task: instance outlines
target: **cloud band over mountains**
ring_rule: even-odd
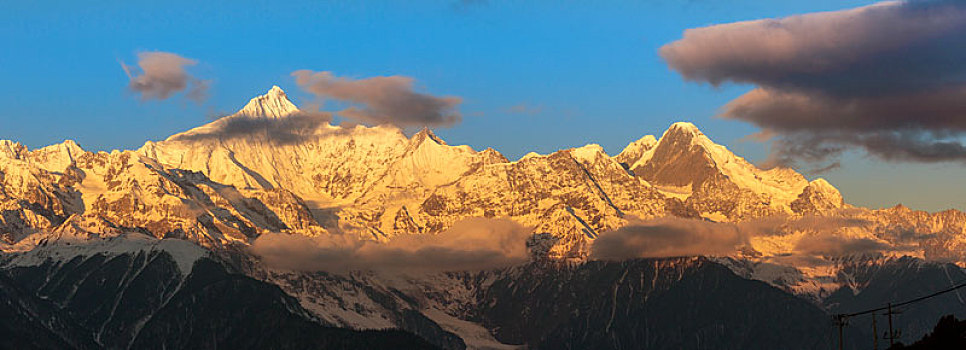
[[[300,70],[292,73],[298,86],[324,100],[336,100],[354,104],[336,114],[358,122],[375,125],[390,124],[400,127],[425,127],[451,126],[460,122],[462,117],[457,108],[462,102],[462,98],[451,96],[439,97],[413,91],[414,78],[404,76],[375,77],[355,80],[343,77],[338,77],[327,71],[319,72],[308,70]]]
[[[620,260],[640,258],[661,258],[687,256],[730,256],[742,249],[751,247],[753,239],[801,234],[794,242],[794,246],[782,255],[803,257],[826,256],[840,256],[890,253],[907,247],[894,247],[879,239],[866,236],[854,236],[850,231],[870,224],[865,220],[840,216],[819,216],[808,215],[799,217],[777,216],[759,218],[738,223],[716,222],[694,219],[668,217],[645,220],[632,219],[627,226],[601,234],[592,244],[590,258],[600,260]]]
[[[279,144],[297,144],[320,137],[322,135],[330,135],[347,131],[340,129],[326,129],[332,120],[331,114],[326,112],[307,112],[303,111],[281,118],[224,118],[215,122],[210,129],[198,132],[179,134],[171,137],[171,140],[189,142],[207,140],[224,140],[238,138],[260,137],[267,141]]]
[[[137,67],[130,66],[122,62],[120,63],[130,81],[128,86],[130,90],[140,94],[143,100],[155,99],[160,100],[167,99],[177,93],[187,90],[186,97],[199,103],[207,98],[208,81],[197,79],[187,72],[186,68],[197,64],[196,60],[186,58],[174,53],[156,51],[154,52],[141,52],[137,54],[138,58]]]
[[[328,234],[312,237],[297,234],[271,233],[260,236],[252,245],[251,251],[273,267],[293,270],[341,272],[357,270],[433,272],[494,269],[525,263],[530,259],[527,243],[533,234],[531,229],[508,219],[465,218],[449,229],[436,235],[401,235],[382,243],[346,234]],[[774,237],[802,233],[784,257],[841,256],[890,253],[905,248],[892,246],[879,239],[851,234],[852,229],[868,225],[866,220],[843,217],[810,216],[796,217],[774,216],[734,223],[722,223],[693,219],[668,217],[645,220],[632,219],[627,226],[603,233],[590,245],[590,259],[619,261],[629,259],[692,256],[731,256],[741,249],[748,248],[756,237]],[[916,245],[914,237],[910,243]]]
[[[870,154],[889,160],[938,161],[966,161],[966,149],[961,141],[966,132],[966,34],[966,2],[953,0],[887,2],[848,10],[806,14],[777,19],[766,19],[709,26],[685,31],[684,38],[661,47],[660,54],[670,66],[686,79],[718,85],[728,82],[755,84],[756,88],[724,106],[721,117],[754,123],[775,138],[772,162],[781,163],[826,161],[851,148],[862,148]]]
[[[405,235],[395,237],[388,242],[382,243],[341,234],[328,234],[317,237],[279,233],[262,235],[253,244],[252,251],[270,265],[284,269],[337,271],[360,270],[455,271],[498,268],[526,262],[528,258],[526,243],[531,230],[508,219],[468,218],[456,223],[449,229],[436,235]]]

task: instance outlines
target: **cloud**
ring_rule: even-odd
[[[868,232],[870,221],[844,216],[773,216],[736,223],[720,223],[701,220],[668,217],[645,220],[632,219],[631,224],[619,229],[603,233],[590,245],[590,260],[618,260],[688,256],[730,256],[753,246],[752,242],[757,237],[787,236],[792,246],[783,253],[765,257],[772,260],[809,262],[824,261],[825,257],[891,253],[906,254],[918,252],[918,243],[929,236],[879,238],[854,234]],[[529,262],[527,240],[542,235],[532,235],[530,229],[507,219],[469,218],[456,223],[452,228],[437,235],[404,235],[383,243],[342,234],[333,234],[311,237],[295,234],[271,233],[260,236],[252,245],[252,251],[271,267],[296,270],[341,272],[360,270],[439,272],[481,270],[510,266]]]
[[[810,216],[801,217],[783,216],[764,217],[737,223],[721,223],[699,220],[670,217],[647,220],[633,220],[628,226],[601,234],[591,247],[591,259],[604,260],[618,260],[640,258],[657,258],[683,256],[722,256],[731,255],[746,247],[750,247],[753,237],[782,236],[804,232],[794,248],[793,255],[844,255],[869,253],[875,251],[886,251],[891,249],[888,244],[874,239],[861,237],[854,238],[847,235],[849,229],[862,227],[870,224],[867,220],[835,216]]]
[[[800,255],[810,255],[835,256],[856,255],[885,252],[893,249],[893,247],[887,243],[877,240],[869,238],[865,238],[847,237],[842,235],[825,234],[805,237],[798,242],[795,247],[795,251]]]
[[[527,262],[526,240],[531,235],[529,229],[506,219],[468,218],[456,223],[453,227],[437,235],[414,235],[397,237],[386,243],[360,239],[353,236],[337,234],[325,235],[313,238],[300,235],[275,233],[262,235],[253,244],[252,251],[270,265],[280,268],[299,270],[347,271],[352,270],[464,271],[497,268]]]
[[[306,112],[304,111],[281,118],[228,117],[222,118],[213,123],[211,128],[204,131],[175,135],[170,140],[179,141],[224,140],[238,138],[261,137],[272,142],[280,144],[289,144],[300,143],[313,138],[340,132],[345,132],[346,128],[338,129],[331,129],[327,128],[332,119],[331,113],[322,112]]]
[[[966,149],[960,140],[966,133],[966,34],[966,2],[954,0],[886,2],[853,9],[716,25],[686,30],[684,37],[661,48],[660,53],[671,68],[679,72],[685,79],[718,85],[727,82],[754,84],[758,87],[724,106],[720,117],[750,122],[775,135],[772,162],[780,164],[827,161],[850,149],[859,148],[873,155],[889,160],[918,161],[966,161]]]
[[[707,255],[728,255],[734,253],[739,246],[747,243],[747,235],[734,224],[709,222],[698,220],[674,218],[662,218],[643,222],[633,223],[619,229],[601,234],[594,242],[591,249],[591,258],[601,260],[617,260],[638,258]]]
[[[450,96],[438,97],[413,91],[413,78],[402,76],[377,77],[355,80],[348,78],[334,76],[331,72],[316,72],[308,70],[300,70],[292,73],[300,87],[322,99],[343,101],[357,105],[336,112],[341,116],[360,122],[374,125],[391,124],[400,127],[451,126],[460,122],[462,117],[457,108],[462,102],[462,98]]]
[[[120,65],[129,78],[129,89],[140,94],[143,100],[155,99],[164,100],[179,92],[187,90],[186,97],[198,103],[206,99],[209,82],[195,78],[187,72],[186,67],[196,65],[197,61],[173,53],[156,51],[157,52],[142,52],[137,54],[138,58],[137,67],[130,66],[120,61]]]
[[[543,112],[543,107],[539,105],[533,106],[523,103],[519,103],[521,104],[514,105],[507,108],[504,110],[508,113],[515,114],[536,115]]]
[[[775,236],[785,235],[800,231],[808,231],[818,233],[827,233],[842,229],[851,228],[860,228],[868,226],[872,224],[870,221],[859,218],[850,217],[847,210],[841,210],[837,213],[843,216],[832,215],[828,216],[813,215],[795,216],[777,215],[746,220],[740,223],[736,224],[745,235],[750,237],[761,236]]]
[[[863,218],[853,217],[850,210],[843,210],[832,216],[805,215],[801,217],[775,216],[751,220],[737,224],[747,237],[761,237],[795,235],[794,245],[789,252],[770,258],[781,260],[813,261],[813,258],[876,254],[914,254],[918,249],[918,243],[929,236],[913,236],[905,232],[882,231],[876,228],[876,223]]]

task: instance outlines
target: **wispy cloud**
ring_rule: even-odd
[[[391,124],[400,127],[449,126],[459,123],[463,118],[457,108],[462,102],[461,98],[453,96],[438,97],[414,91],[414,78],[402,76],[375,77],[357,80],[343,77],[337,77],[330,72],[316,72],[308,70],[300,70],[292,73],[298,86],[324,100],[335,100],[347,102],[355,105],[336,113],[339,115],[363,123],[376,125],[383,124]]]
[[[966,2],[954,0],[888,2],[847,10],[724,24],[686,30],[683,38],[662,47],[660,53],[670,66],[688,79],[718,85],[726,82],[749,83],[759,87],[725,105],[721,117],[748,121],[775,135],[772,162],[777,164],[830,161],[848,149],[857,148],[887,160],[938,161],[966,161],[966,149],[960,139],[966,132],[966,34]]]
[[[798,256],[841,256],[859,254],[882,253],[894,251],[908,252],[908,242],[898,242],[894,245],[880,238],[851,235],[852,229],[867,227],[868,221],[845,216],[772,216],[736,223],[720,223],[701,220],[669,217],[641,221],[637,220],[622,228],[601,234],[591,247],[591,258],[601,260],[618,260],[638,258],[654,258],[684,256],[728,256],[753,246],[752,242],[755,237],[770,237],[794,235],[791,241],[795,245],[787,254]]]
[[[543,106],[537,105],[535,106],[524,103],[521,103],[505,108],[505,112],[512,114],[536,115],[543,112]]]
[[[122,68],[130,80],[128,88],[133,91],[140,94],[142,99],[147,100],[151,99],[164,100],[179,92],[186,91],[186,97],[200,103],[206,99],[210,82],[205,80],[197,79],[187,72],[186,68],[197,64],[196,60],[186,58],[174,53],[156,51],[154,52],[142,52],[137,54],[138,58],[137,67],[127,65],[123,62],[120,62]]]
[[[716,223],[698,220],[674,218],[663,218],[647,221],[634,223],[619,229],[601,234],[593,243],[590,258],[602,260],[619,260],[637,258],[706,255],[726,255],[734,253],[739,246],[747,243],[747,234],[734,225],[725,223]]]
[[[670,217],[642,220],[633,219],[629,226],[603,233],[591,245],[590,260],[618,260],[688,256],[730,256],[753,248],[755,239],[781,237],[791,244],[787,251],[768,258],[773,260],[822,261],[827,257],[871,254],[910,253],[916,250],[920,241],[929,237],[903,237],[899,240],[889,240],[888,233],[881,237],[862,235],[855,232],[867,232],[872,222],[847,216],[773,216],[736,223],[720,223],[701,220]],[[388,242],[377,242],[343,234],[335,234],[311,237],[294,234],[271,233],[258,237],[251,250],[271,266],[284,269],[340,272],[358,270],[422,271],[427,272],[481,270],[522,264],[528,262],[527,239],[534,237],[530,229],[507,219],[468,218],[455,224],[452,228],[438,235],[409,235],[396,237]]]
[[[885,242],[869,238],[855,237],[849,237],[841,235],[830,235],[826,234],[806,237],[798,242],[795,247],[795,251],[803,255],[839,256],[876,253],[892,250],[892,246]]]
[[[347,132],[347,128],[328,128],[332,119],[331,113],[322,112],[306,112],[302,111],[282,118],[265,118],[229,117],[220,119],[213,123],[210,128],[201,131],[173,136],[171,140],[179,141],[224,140],[239,138],[261,137],[265,140],[280,144],[290,144],[299,143],[325,135]]]
[[[270,265],[280,268],[299,270],[318,270],[331,271],[368,270],[453,271],[478,270],[502,267],[525,262],[528,258],[526,242],[531,230],[512,221],[503,219],[469,218],[456,223],[453,227],[437,235],[413,235],[396,237],[385,244],[340,234],[325,235],[312,238],[296,234],[267,234],[260,237],[253,244],[252,251]]]

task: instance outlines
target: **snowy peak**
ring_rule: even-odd
[[[673,144],[685,148],[696,147],[705,152],[708,157],[713,161],[726,161],[726,158],[734,158],[733,154],[711,140],[693,124],[688,122],[676,122],[667,129],[656,146],[660,146],[662,144],[669,145]],[[725,151],[722,153],[717,147]]]
[[[39,167],[47,171],[62,172],[75,161],[80,156],[86,152],[73,140],[66,140],[62,143],[49,146],[34,150],[30,150],[25,146],[19,143],[7,140],[0,140],[0,158],[5,158],[29,163]]]
[[[791,209],[798,213],[806,213],[825,212],[841,208],[845,205],[844,200],[839,191],[824,179],[820,178],[810,182],[795,201],[791,202]]]
[[[669,133],[674,133],[689,134],[695,136],[704,135],[693,123],[687,122],[676,122],[671,125],[665,133],[665,135]]]
[[[42,168],[49,171],[62,172],[76,161],[77,158],[86,153],[74,140],[66,140],[62,143],[45,147],[31,152],[31,158],[33,162],[37,164]]]
[[[439,145],[447,145],[447,143],[437,136],[433,131],[425,127],[411,137],[411,143],[418,146],[427,140],[434,142]]]
[[[253,98],[240,110],[234,115],[256,118],[280,118],[297,113],[299,110],[288,98],[285,92],[277,86],[273,86],[266,94]]]
[[[758,201],[771,210],[788,211],[788,205],[795,200],[808,184],[804,177],[790,169],[778,168],[767,170],[760,169],[733,153],[724,146],[714,143],[692,123],[680,122],[671,125],[653,147],[642,154],[636,162],[628,165],[630,170],[653,185],[674,188],[675,193],[689,196],[700,187],[705,187],[704,192],[731,186],[759,198],[747,197],[747,203]]]
[[[509,161],[505,156],[496,150],[492,148],[486,148],[486,149],[478,153],[480,157],[484,160],[484,164],[508,163]]]
[[[630,164],[630,169],[650,182],[657,184],[675,186],[687,186],[701,182],[717,171],[718,163],[727,163],[729,153],[724,147],[716,145],[709,139],[693,124],[684,122],[679,122],[671,125],[664,133],[660,139],[633,164]]]
[[[621,153],[614,157],[616,161],[630,167],[639,161],[645,153],[654,147],[657,143],[657,139],[652,135],[647,135],[639,139],[628,144]]]
[[[0,140],[0,157],[12,159],[17,159],[21,158],[22,154],[27,151],[26,147],[17,142],[9,140]]]
[[[267,93],[251,99],[244,107],[234,114],[223,117],[215,121],[169,137],[164,141],[175,141],[219,139],[226,135],[244,134],[253,130],[273,124],[272,121],[293,115],[301,112],[288,98],[285,92],[277,86],[273,86]],[[141,150],[149,152],[154,145],[149,141]]]
[[[600,145],[596,144],[589,144],[582,147],[575,148],[570,150],[571,154],[576,160],[587,163],[591,163],[595,162],[598,157],[607,157],[606,153]]]
[[[388,188],[400,188],[416,185],[428,188],[433,188],[454,181],[478,164],[494,161],[494,154],[487,154],[482,157],[467,145],[451,146],[444,141],[427,128],[423,128],[409,139],[409,143],[405,150],[393,164],[388,171],[387,182],[379,184]]]
[[[812,187],[819,191],[824,193],[833,194],[840,197],[839,191],[823,178],[819,178],[810,182],[809,187]]]

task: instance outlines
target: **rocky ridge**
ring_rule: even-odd
[[[427,128],[407,137],[401,130],[386,126],[337,126],[299,111],[280,88],[252,100],[238,113],[132,151],[88,152],[72,141],[32,151],[13,141],[0,141],[0,250],[37,257],[39,246],[119,239],[132,233],[153,239],[180,238],[224,254],[242,251],[264,233],[281,232],[310,236],[346,234],[377,241],[388,241],[402,235],[430,235],[442,232],[461,220],[474,217],[507,218],[525,226],[547,241],[534,251],[539,261],[586,262],[594,240],[615,230],[654,218],[673,217],[745,227],[770,223],[768,234],[752,235],[736,254],[717,260],[743,278],[758,279],[822,305],[843,287],[860,293],[866,285],[855,283],[855,258],[877,266],[905,254],[931,261],[966,263],[966,214],[957,210],[929,213],[902,207],[871,209],[850,206],[833,186],[821,178],[810,181],[790,168],[760,169],[712,141],[691,123],[675,123],[658,138],[649,135],[631,143],[613,158],[595,144],[540,155],[532,153],[514,162],[492,149],[477,151],[467,146],[451,146]],[[279,286],[299,299],[304,308],[329,325],[363,328],[400,327],[434,339],[443,348],[457,343],[448,333],[485,344],[498,344],[476,321],[467,309],[502,275],[471,277],[491,282],[470,284],[464,276],[432,277],[427,280],[399,281],[380,276],[311,274],[252,267],[250,275]],[[845,251],[803,251],[804,242],[827,232],[892,250],[866,255]],[[285,138],[274,137],[291,125],[307,127]]]
[[[659,139],[649,135],[631,143],[619,155],[611,157],[595,144],[511,161],[493,149],[477,151],[467,146],[450,146],[427,128],[409,137],[393,127],[335,126],[323,121],[297,142],[279,142],[271,132],[239,133],[231,127],[232,120],[292,120],[302,114],[276,85],[266,94],[253,99],[237,113],[158,142],[148,142],[136,151],[88,152],[72,141],[32,151],[12,141],[1,141],[0,234],[8,244],[15,244],[32,233],[73,228],[100,234],[113,230],[136,230],[158,237],[184,238],[208,247],[249,243],[263,232],[294,232],[312,236],[336,231],[384,241],[400,234],[438,234],[465,217],[506,217],[557,239],[547,253],[553,259],[581,260],[587,258],[587,246],[599,235],[638,220],[670,216],[725,222],[739,222],[778,216],[831,215],[857,217],[875,223],[865,230],[871,238],[892,242],[898,237],[880,237],[903,227],[906,221],[927,222],[926,229],[916,225],[917,235],[938,234],[922,246],[932,256],[952,256],[962,240],[963,214],[957,211],[931,214],[896,208],[877,211],[849,206],[833,186],[821,178],[810,182],[790,168],[760,169],[715,143],[690,123],[674,123]],[[768,255],[769,246],[751,247]]]

